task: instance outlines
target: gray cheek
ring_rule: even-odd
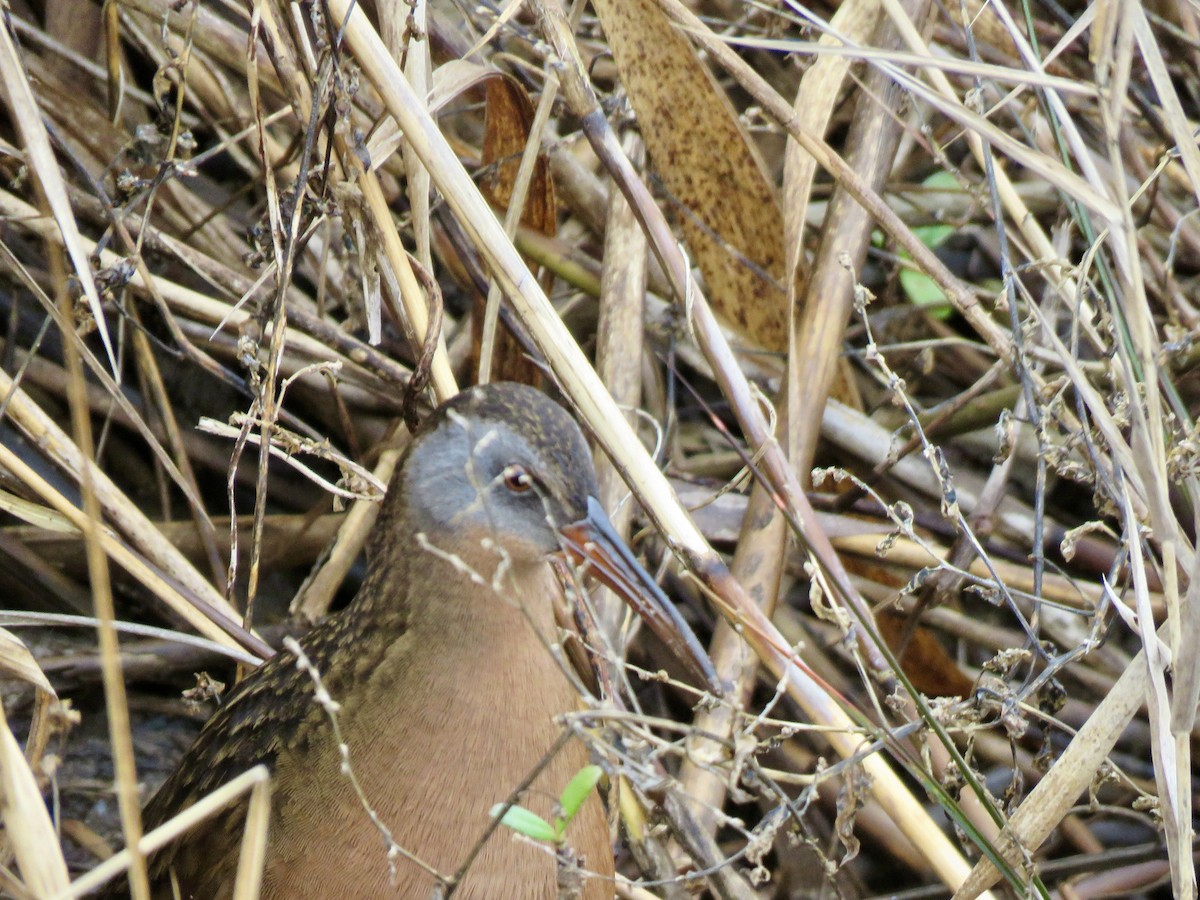
[[[489,481],[488,473],[501,471],[503,460],[496,458],[497,449],[486,433],[473,443],[465,429],[444,428],[426,438],[407,461],[404,471],[404,486],[409,514],[418,530],[443,535],[470,533],[481,537],[488,535],[499,541],[514,558],[529,561],[560,549],[556,529],[548,520],[546,504],[531,496],[520,498],[509,496],[498,482]],[[505,458],[522,458],[514,446],[502,448]]]
[[[478,491],[474,482],[482,475],[465,471],[465,446],[459,447],[448,441],[437,447],[422,447],[420,452],[409,460],[405,470],[405,492],[409,499],[408,508],[421,520],[420,527],[426,530],[441,530],[462,526],[464,518],[478,512]]]

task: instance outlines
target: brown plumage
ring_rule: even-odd
[[[587,519],[596,484],[584,438],[569,414],[534,390],[513,384],[470,389],[439,410],[414,440],[393,482],[368,547],[369,573],[355,601],[308,633],[300,644],[340,707],[339,722],[353,769],[368,799],[399,844],[444,874],[454,873],[488,824],[491,805],[503,801],[556,741],[561,727],[554,718],[578,707],[577,693],[548,646],[558,641],[550,600],[558,588],[546,557],[560,549],[560,528]],[[263,898],[431,897],[437,881],[410,862],[398,858],[393,883],[383,842],[343,775],[327,713],[313,700],[313,681],[284,650],[237,686],[145,810],[145,826],[152,829],[250,766],[264,762],[273,772],[273,801]],[[207,900],[231,895],[244,807],[195,832],[150,859],[156,896],[169,896],[175,879],[183,896]],[[463,900],[549,900],[556,896],[554,856],[500,828],[489,840],[455,895]],[[601,802],[593,796],[567,831],[568,842],[599,877],[585,881],[586,900],[612,897],[612,854]],[[551,800],[588,758],[584,746],[572,738],[520,802],[549,817]]]

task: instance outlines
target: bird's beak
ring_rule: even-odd
[[[675,607],[636,559],[617,533],[596,498],[588,497],[587,517],[560,529],[568,554],[576,564],[589,564],[598,579],[624,599],[678,658],[716,694],[724,693],[710,660],[691,629]]]

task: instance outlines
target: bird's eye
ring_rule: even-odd
[[[517,464],[510,464],[504,468],[502,476],[506,488],[513,493],[524,493],[533,488],[533,480],[526,468]]]

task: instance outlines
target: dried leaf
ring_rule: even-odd
[[[693,259],[703,273],[710,302],[719,316],[746,337],[770,350],[787,348],[787,305],[782,283],[784,269],[783,222],[775,191],[756,150],[729,101],[690,44],[650,0],[597,0],[595,6],[637,117],[653,165],[677,208],[679,221]]]

